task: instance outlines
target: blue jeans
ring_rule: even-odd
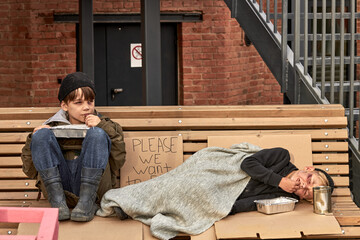
[[[109,137],[103,129],[97,127],[93,127],[88,130],[82,144],[80,156],[73,160],[66,160],[63,155],[62,151],[54,134],[50,129],[42,128],[33,134],[30,149],[31,147],[32,158],[35,168],[40,171],[55,167],[58,167],[64,189],[79,196],[81,180],[81,170],[83,167],[88,168],[92,168],[105,169],[107,165],[111,147],[111,142]]]

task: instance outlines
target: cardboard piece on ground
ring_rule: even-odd
[[[112,240],[143,240],[143,234],[142,223],[137,221],[131,220],[126,220],[122,221],[114,217],[104,218],[95,216],[95,217],[92,221],[83,223],[79,222],[68,221],[64,221],[60,222],[59,227],[59,240],[68,240],[72,239],[81,240],[97,240],[101,239]],[[18,234],[25,235],[34,235],[38,232],[39,224],[29,223],[20,223],[18,229]]]
[[[212,227],[208,229],[204,232],[198,235],[196,235],[190,236],[190,239],[193,240],[215,240],[217,239],[215,233],[215,228],[213,225]],[[143,230],[144,236],[143,240],[157,240],[157,238],[153,237],[151,234],[150,227],[146,225],[143,225]],[[184,235],[180,234],[180,236],[187,236],[189,235]]]
[[[301,238],[301,231],[306,236],[327,234],[342,234],[341,229],[335,217],[331,215],[329,216],[321,215],[313,213],[313,207],[311,203],[306,202],[302,202],[297,204],[294,211],[290,212],[268,215],[257,212],[251,212],[239,213],[235,215],[226,217],[220,221],[215,223],[215,229],[218,239],[254,238],[256,238],[258,234],[261,239],[299,238]]]
[[[198,235],[196,235],[190,236],[191,240],[216,240],[215,227],[213,226],[204,232]]]
[[[265,135],[258,134],[258,135],[229,136],[208,136],[208,146],[214,146],[228,148],[233,145],[241,143],[246,142],[265,148],[282,147],[286,149],[290,152],[291,162],[295,165],[300,169],[302,169],[307,166],[312,166],[312,154],[311,135]]]
[[[126,152],[126,161],[124,165],[121,169],[121,174],[120,185],[121,187],[145,181],[168,172],[183,163],[183,144],[181,136],[161,136],[157,137],[152,137],[125,138]]]

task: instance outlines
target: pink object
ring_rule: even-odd
[[[0,235],[0,240],[48,240],[57,240],[58,238],[59,223],[58,220],[58,208],[35,208],[13,207],[0,207],[0,222],[17,223],[40,223],[40,227],[36,236],[30,235]]]

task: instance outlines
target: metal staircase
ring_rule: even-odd
[[[360,17],[360,12],[356,12],[359,0],[224,0],[231,11],[231,16],[237,20],[248,38],[252,43],[279,83],[284,94],[284,103],[299,104],[320,104],[339,103],[345,107],[348,119],[350,160],[352,176],[352,192],[356,203],[360,206],[360,178],[359,111],[359,101],[360,81],[356,80],[357,66],[360,62],[360,58],[356,53],[356,44],[360,37],[356,30],[356,22]]]

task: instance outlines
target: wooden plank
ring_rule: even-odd
[[[11,178],[28,178],[23,172],[21,168],[1,168],[0,171],[0,179]]]
[[[21,154],[22,150],[22,149],[24,146],[24,144],[0,144],[0,154]]]
[[[304,238],[307,239],[358,239],[360,235],[360,227],[356,226],[349,227],[347,226],[341,226],[342,232],[344,233],[337,235],[338,234],[330,235],[312,235]]]
[[[201,117],[205,118],[214,117],[261,117],[265,116],[278,117],[307,116],[312,117],[329,116],[327,117],[338,116],[345,116],[345,109],[340,105],[333,104],[329,105],[302,104],[300,105],[246,105],[236,106],[232,105],[214,106],[115,106],[96,107],[96,109],[102,114],[112,118],[130,118],[135,116],[138,118],[145,118],[190,117]],[[0,108],[0,119],[4,120],[8,119],[46,119],[58,111],[59,107],[50,107],[48,108],[40,107],[34,108]]]
[[[314,164],[329,163],[348,163],[348,154],[346,153],[339,153],[335,154],[313,154],[313,162]],[[185,160],[191,156],[193,154],[184,153],[184,160]],[[328,158],[325,157],[328,156]]]
[[[352,226],[357,225],[355,226],[360,226],[360,211],[336,211],[335,213],[334,211],[334,215],[341,226]]]
[[[203,141],[207,140],[208,136],[230,136],[253,135],[277,135],[302,134],[311,135],[312,140],[324,140],[329,139],[346,140],[348,136],[346,129],[319,129],[297,130],[289,130],[284,130],[220,130],[216,131],[212,130],[206,131],[207,130],[199,131],[182,131],[184,130],[171,131],[124,131],[124,136],[127,137],[160,136],[174,136],[181,135],[184,141],[188,140],[191,141]]]
[[[344,110],[340,108],[323,110],[313,105],[311,108],[283,108],[284,105],[274,106],[255,106],[250,106],[185,106],[169,109],[170,106],[164,108],[168,109],[153,109],[149,110],[144,108],[135,110],[135,108],[129,109],[122,109],[117,107],[107,108],[97,107],[97,110],[104,115],[113,118],[127,118],[137,116],[135,117],[147,118],[152,117],[156,118],[179,117],[185,117],[189,118],[196,117],[204,118],[225,117],[265,117],[263,116],[272,117],[299,117],[303,116],[316,117],[325,117],[344,116]]]
[[[315,142],[316,143],[312,143],[313,152],[314,151],[348,151],[348,147],[347,149],[348,143],[346,142],[323,142],[319,144]],[[205,143],[190,143],[184,142],[183,147],[184,145],[184,152],[195,152],[200,150],[203,148],[207,147],[207,144]],[[328,145],[327,149],[326,146],[326,145]]]
[[[349,174],[349,166],[347,165],[314,165],[314,167],[321,169],[325,171],[329,174],[343,174],[341,175]]]
[[[261,117],[263,118],[206,118],[202,119],[196,118],[170,118],[140,119],[136,118],[132,119],[111,119],[114,121],[119,123],[125,130],[132,129],[136,130],[147,129],[154,129],[158,130],[165,129],[275,129],[284,129],[291,128],[295,129],[308,128],[345,128],[347,125],[347,121],[346,117],[303,117],[295,118],[297,117],[278,118],[280,117],[267,118]],[[31,131],[36,127],[42,124],[44,120],[0,120],[0,130],[3,131],[9,130],[14,131],[22,131],[24,130]]]
[[[183,152],[196,152],[202,149],[207,147],[207,143],[183,143]]]
[[[0,207],[5,207],[3,206],[10,207],[28,207],[32,204],[30,203],[25,202],[27,201],[17,200],[0,200]]]
[[[331,152],[338,151],[347,152],[348,150],[348,143],[346,142],[312,142],[312,148],[313,152]]]
[[[25,180],[0,180],[0,190],[19,190],[24,191],[33,190],[37,190],[37,187],[35,186],[36,182],[36,180],[32,180],[29,179]]]
[[[337,186],[346,187],[344,186],[348,187],[349,185],[349,177],[344,177],[332,176],[332,178],[334,181],[334,185]]]
[[[335,196],[350,196],[351,192],[350,194],[350,189],[348,188],[335,188],[332,195]]]
[[[29,192],[23,191],[21,192],[0,192],[0,199],[3,200],[26,200],[24,201],[31,200],[36,200],[38,196],[38,192]]]
[[[117,122],[125,129],[199,129],[274,129],[272,128],[281,129],[292,128],[296,129],[307,128],[334,128],[332,127],[342,128],[346,127],[347,121],[345,117],[331,117],[327,118],[317,117],[310,117],[292,118],[287,118],[208,118],[202,119],[196,118],[176,119],[172,118],[156,119],[113,119],[113,121]]]
[[[359,238],[360,234],[360,227],[342,227],[343,233],[342,237],[349,238],[355,238],[353,237]]]
[[[349,162],[349,158],[348,153],[324,153],[316,154],[316,153],[312,155],[313,157],[313,163],[319,163],[317,164],[324,163],[347,163]]]
[[[31,131],[36,127],[42,125],[42,123],[45,121],[41,120],[0,120],[0,130],[3,131]]]
[[[350,203],[333,203],[332,205],[332,209],[335,211],[360,211],[359,207],[354,203],[352,202],[353,203],[348,202]]]
[[[25,143],[27,135],[31,132],[13,132],[11,133],[0,133],[0,143]]]
[[[45,199],[43,197],[39,200],[25,200],[27,201],[15,199],[11,200],[0,200],[0,206],[15,207],[51,207],[49,201]]]
[[[16,156],[17,157],[0,156],[0,167],[21,167],[22,165],[22,161],[20,157]]]
[[[350,196],[336,196],[332,197],[332,202],[336,203],[337,202],[353,202],[353,201]]]
[[[0,227],[0,235],[8,235],[16,237],[14,236],[17,235],[17,225],[16,227],[8,228],[4,228]],[[14,239],[16,239],[15,237]]]
[[[332,197],[332,202],[337,203],[345,203],[349,202],[353,203],[353,201],[351,197],[352,196],[347,196],[343,197]]]

